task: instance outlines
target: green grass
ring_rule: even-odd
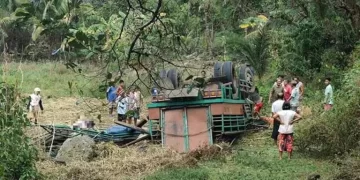
[[[65,65],[61,63],[9,63],[6,67],[3,63],[1,70],[0,68],[1,77],[0,81],[4,81],[12,84],[15,84],[21,89],[22,93],[28,94],[32,93],[35,87],[39,87],[42,91],[43,96],[63,97],[68,96],[73,96],[78,94],[81,89],[84,96],[91,97],[96,97],[103,96],[98,89],[99,84],[102,77],[88,77],[91,73],[94,74],[91,70],[95,68],[87,67],[83,68],[84,72],[82,74],[76,73],[72,69],[67,69]],[[72,89],[72,95],[69,87],[69,82],[73,82]],[[4,68],[6,68],[6,72],[5,76],[3,75],[4,71]]]
[[[311,174],[320,174],[322,179],[329,179],[338,173],[338,167],[330,162],[325,160],[311,158],[305,154],[298,153],[295,149],[293,159],[287,161],[286,157],[282,160],[278,160],[278,152],[270,136],[270,131],[266,131],[264,132],[251,134],[234,146],[233,153],[223,158],[219,158],[214,160],[199,163],[200,166],[188,168],[166,169],[160,171],[145,178],[148,180],[174,179],[178,180],[207,179],[225,180],[240,179],[244,180],[263,179],[285,180],[292,179],[306,179]]]

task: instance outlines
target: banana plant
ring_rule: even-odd
[[[36,41],[40,35],[44,33],[48,30],[56,28],[59,26],[70,26],[70,24],[76,16],[76,10],[79,6],[81,1],[79,0],[34,0],[30,1],[26,0],[16,0],[18,6],[15,11],[10,17],[12,21],[13,20],[17,22],[26,22],[30,21],[30,23],[34,26],[32,34],[32,40]]]

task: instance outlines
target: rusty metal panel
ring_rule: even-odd
[[[190,92],[188,94],[188,88],[182,88],[180,89],[171,90],[167,90],[166,89],[165,94],[167,98],[171,98],[188,97],[198,97],[199,93],[199,88],[192,88]]]
[[[149,119],[155,120],[158,119],[160,119],[160,109],[158,108],[150,108],[148,109]]]
[[[244,114],[243,105],[244,104],[234,104],[222,103],[220,104],[211,104],[211,114],[214,115],[242,115]]]
[[[209,119],[208,112],[209,107],[202,107],[200,108],[187,108],[187,118],[188,122],[187,123],[188,127],[189,141],[189,150],[191,151],[203,146],[211,144],[209,142],[210,138],[209,136],[208,117]]]
[[[183,118],[184,110],[182,109],[172,109],[170,110],[164,110],[163,125],[164,126],[163,131],[163,145],[167,147],[175,150],[179,152],[185,152],[186,150],[185,146],[184,129],[184,123]]]

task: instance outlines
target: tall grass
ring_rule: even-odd
[[[83,72],[80,74],[70,69],[67,69],[63,63],[52,63],[10,63],[6,65],[2,64],[1,72],[2,80],[8,83],[12,84],[16,84],[21,90],[24,95],[32,94],[34,87],[39,87],[42,91],[43,96],[59,97],[72,96],[77,95],[80,90],[82,91],[84,96],[91,97],[96,97],[103,96],[103,93],[99,93],[98,87],[101,82],[101,76],[94,76],[96,67],[87,66],[83,67]]]

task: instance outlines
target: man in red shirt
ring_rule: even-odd
[[[284,80],[284,100],[285,102],[289,102],[291,98],[292,87],[289,80]]]
[[[125,91],[124,92],[125,86],[124,81],[122,80],[120,80],[120,84],[118,88],[116,93],[117,95],[117,97],[122,97],[122,95],[123,95]]]

